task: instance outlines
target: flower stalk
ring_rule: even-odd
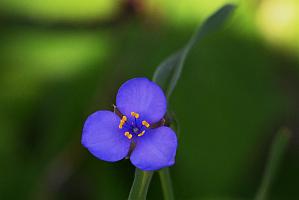
[[[170,174],[169,168],[164,168],[159,171],[159,175],[162,189],[163,193],[164,200],[174,200],[174,194],[173,190],[171,177]]]
[[[135,172],[135,176],[128,199],[129,200],[145,200],[146,198],[148,189],[154,172],[152,171],[143,171],[137,168],[136,168]]]

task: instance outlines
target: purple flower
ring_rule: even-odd
[[[174,164],[177,145],[177,136],[171,128],[164,126],[157,127],[157,123],[161,121],[166,113],[167,105],[166,98],[161,88],[156,84],[146,78],[135,78],[129,80],[122,85],[118,91],[116,99],[116,107],[120,113],[117,114],[110,111],[98,111],[90,115],[85,122],[82,137],[82,144],[96,157],[102,160],[112,162],[118,161],[129,155],[132,163],[137,167],[143,170],[157,170]]]

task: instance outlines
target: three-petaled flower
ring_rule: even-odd
[[[177,139],[176,135],[171,128],[164,126],[155,127],[154,124],[162,120],[167,110],[167,100],[161,88],[156,84],[146,78],[135,78],[129,80],[122,85],[118,91],[116,98],[116,107],[119,112],[118,114],[110,111],[98,111],[90,115],[85,122],[82,137],[82,143],[93,155],[102,160],[112,162],[117,161],[129,156],[133,165],[143,170],[157,170],[174,164],[177,145]]]

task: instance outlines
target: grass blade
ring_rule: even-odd
[[[266,200],[268,197],[269,192],[277,171],[281,162],[284,153],[287,147],[290,137],[291,134],[289,130],[285,128],[284,128],[279,131],[274,139],[274,140],[271,147],[269,156],[264,173],[261,184],[256,195],[255,200]]]

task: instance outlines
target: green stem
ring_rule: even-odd
[[[136,168],[135,172],[135,176],[128,199],[129,200],[145,200],[147,195],[147,193],[151,180],[152,176],[154,172],[152,171],[143,171],[137,168]]]
[[[273,143],[272,144],[269,157],[267,162],[265,171],[262,180],[261,184],[256,195],[255,200],[266,200],[268,197],[269,192],[280,163],[282,159],[282,157],[285,151],[291,134],[289,130],[285,128],[282,128],[278,133],[274,139]]]
[[[174,195],[173,191],[171,178],[169,168],[164,168],[159,171],[159,175],[161,183],[164,199],[165,200],[174,200]]]

